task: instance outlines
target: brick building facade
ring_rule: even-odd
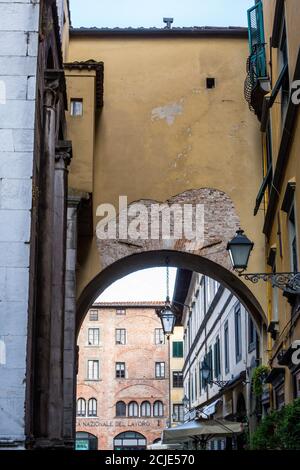
[[[143,447],[160,438],[163,428],[167,425],[169,405],[168,346],[163,334],[160,321],[155,311],[161,304],[157,302],[140,303],[131,302],[126,304],[112,303],[96,303],[89,311],[82,325],[78,339],[79,353],[79,366],[77,384],[77,413],[76,424],[78,449],[87,448],[88,442],[92,443],[89,447],[101,449]]]

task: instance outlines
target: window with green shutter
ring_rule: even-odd
[[[177,341],[173,342],[173,357],[176,358],[182,358],[183,356],[183,342],[181,341]]]
[[[247,13],[248,17],[248,33],[249,39],[250,61],[250,65],[253,72],[256,78],[261,77],[265,77],[267,74],[266,64],[265,43],[264,25],[263,16],[263,6],[261,1],[258,1],[253,7],[249,9]]]

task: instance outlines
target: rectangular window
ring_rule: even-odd
[[[182,404],[173,404],[173,421],[176,422],[183,422],[184,420],[184,408]]]
[[[300,370],[295,376],[294,381],[295,379],[295,398],[299,398],[300,396]]]
[[[155,377],[161,379],[161,378],[165,378],[165,362],[156,362],[155,365]]]
[[[274,321],[278,321],[279,315],[279,296],[278,287],[274,285],[273,287],[272,285],[272,320]],[[276,274],[276,256],[272,264],[272,271],[275,275]]]
[[[210,280],[210,278],[206,278],[206,306],[207,310],[208,310],[213,298],[212,287]]]
[[[249,47],[250,55],[249,62],[249,66],[251,74],[254,78],[258,78],[265,77],[267,74],[265,47],[264,20],[263,22],[263,6],[261,1],[256,1],[256,4],[247,11],[248,19],[248,29]]]
[[[294,204],[293,204],[290,210],[288,218],[289,243],[290,248],[291,270],[294,272],[298,272],[298,262],[297,247],[296,228],[295,211]]]
[[[126,343],[126,329],[116,329],[115,332],[115,340],[117,345],[125,345]]]
[[[87,379],[90,380],[99,380],[99,361],[97,360],[88,360]]]
[[[126,309],[116,309],[116,315],[126,315]]]
[[[254,350],[256,346],[256,331],[254,323],[250,315],[248,313],[248,352],[250,352]]]
[[[221,367],[220,360],[220,341],[219,337],[218,337],[214,346],[214,376],[217,380],[219,378],[221,373],[221,370],[220,365]]]
[[[191,393],[190,393],[192,404],[194,401],[194,375],[195,374],[191,373],[191,382],[190,380]]]
[[[284,385],[283,385],[279,387],[275,390],[275,397],[276,405],[276,409],[281,409],[285,404],[285,398]]]
[[[117,362],[116,365],[116,378],[125,378],[125,363],[123,362]]]
[[[210,382],[211,387],[212,385],[212,383],[211,382],[213,378],[213,354],[212,347],[210,346],[208,354],[208,364],[210,371],[208,382]]]
[[[206,313],[206,302],[205,295],[206,297],[205,290],[205,279],[204,275],[201,279],[200,288],[200,310],[201,318],[203,319]]]
[[[266,130],[266,141],[267,161],[267,172],[266,176],[268,177],[268,181],[267,181],[269,192],[271,191],[272,175],[272,171],[273,153],[273,149],[272,145],[273,143],[272,136],[272,132],[271,121],[269,118],[268,123]]]
[[[83,114],[83,102],[82,98],[71,98],[71,103],[70,112],[71,116],[82,116]]]
[[[224,326],[224,359],[225,373],[228,373],[229,371],[230,366],[229,357],[229,331],[228,322],[227,320]]]
[[[90,310],[89,315],[89,320],[92,321],[98,321],[98,310]]]
[[[183,373],[180,371],[173,371],[173,388],[183,388]]]
[[[100,336],[100,332],[99,328],[89,328],[88,331],[88,345],[93,346],[98,346],[100,341],[99,342]]]
[[[235,308],[235,340],[236,358],[236,362],[240,361],[242,357],[242,345],[241,324],[241,308],[238,304]]]
[[[199,390],[200,396],[202,391],[203,385],[202,374],[201,367],[202,369],[202,364],[200,360],[199,365]]]
[[[165,343],[165,339],[163,329],[161,328],[155,328],[155,339],[154,337],[155,343],[156,345],[163,344]]]
[[[206,80],[206,88],[209,89],[215,88],[215,78],[207,77]]]
[[[171,344],[173,344],[173,358],[182,358],[183,356],[183,342],[181,341],[175,341]]]
[[[279,48],[279,65],[282,76],[281,87],[281,107],[282,123],[284,122],[289,101],[290,89],[289,69],[288,56],[288,50],[286,30],[286,25],[285,18],[283,18],[281,38]]]

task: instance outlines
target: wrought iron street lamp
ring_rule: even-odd
[[[300,273],[298,272],[263,273],[243,273],[247,268],[250,255],[254,245],[254,243],[249,240],[242,230],[238,230],[235,236],[227,245],[227,250],[228,250],[233,268],[240,276],[253,283],[257,283],[261,280],[271,282],[273,287],[277,287],[283,290],[287,293],[294,294],[300,294]]]
[[[214,380],[210,379],[211,375],[211,369],[205,360],[204,360],[201,367],[201,371],[202,379],[209,384],[213,384],[219,386],[217,387],[221,388],[225,387],[228,383],[228,381],[216,380]]]
[[[159,317],[161,321],[164,334],[169,340],[169,336],[173,334],[177,316],[175,310],[172,305],[170,301],[169,290],[169,268],[168,257],[166,260],[166,299],[164,307],[155,311]]]
[[[245,234],[243,230],[238,230],[234,238],[228,243],[227,247],[233,267],[237,272],[241,273],[247,268],[249,257],[254,245],[254,243],[249,240]]]
[[[172,307],[171,303],[168,297],[167,297],[165,302],[165,306],[161,309],[160,309],[158,314],[160,318],[161,321],[164,334],[168,337],[173,334],[176,321],[176,314]]]
[[[169,418],[168,427],[172,427],[172,412],[171,389],[171,355],[170,336],[174,333],[174,329],[176,322],[177,315],[175,310],[172,306],[169,295],[169,268],[168,257],[166,260],[166,299],[164,307],[155,311],[160,318],[164,334],[167,338],[168,342],[168,365],[169,387]]]
[[[202,378],[204,381],[208,381],[209,378],[211,374],[211,370],[209,366],[206,361],[203,361],[201,368],[201,372]]]

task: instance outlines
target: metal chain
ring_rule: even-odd
[[[169,260],[170,259],[166,258],[166,291],[167,299],[169,299]]]

